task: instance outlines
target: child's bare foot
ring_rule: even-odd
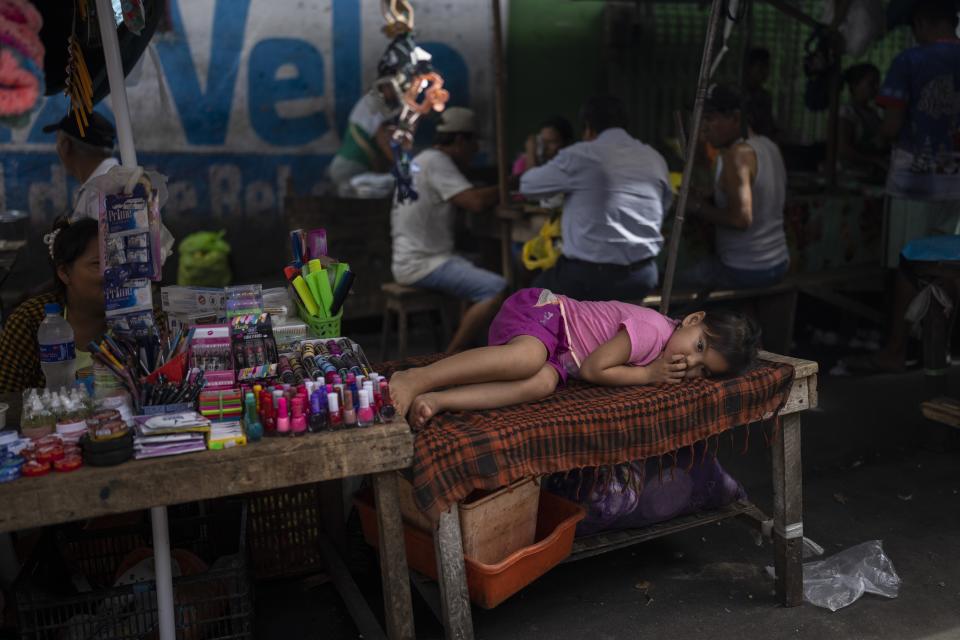
[[[430,419],[443,410],[439,402],[438,394],[434,393],[427,393],[416,396],[410,409],[409,422],[414,429],[419,429],[425,426]]]
[[[420,393],[417,383],[417,374],[416,369],[394,372],[389,381],[390,393],[392,401],[398,416],[405,417],[413,401]]]

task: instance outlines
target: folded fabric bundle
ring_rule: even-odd
[[[12,126],[18,126],[27,122],[27,116],[37,105],[44,89],[43,61],[45,51],[38,34],[43,24],[41,16],[34,6],[26,0],[0,0],[0,122]]]

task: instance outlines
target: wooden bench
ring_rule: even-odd
[[[384,303],[382,325],[380,362],[389,360],[390,335],[394,315],[397,322],[397,359],[405,359],[408,345],[409,316],[416,313],[427,313],[434,317],[434,334],[437,352],[443,352],[450,340],[451,328],[446,307],[448,299],[442,294],[423,289],[411,287],[392,282],[381,284]]]

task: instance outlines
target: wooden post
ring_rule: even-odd
[[[683,176],[679,196],[677,201],[675,218],[671,234],[661,299],[661,313],[665,314],[669,312],[670,299],[685,214],[685,210],[689,194],[693,167],[698,142],[705,94],[708,87],[710,69],[712,65],[713,47],[720,21],[722,10],[725,5],[724,0],[713,0],[706,33],[693,112],[687,135],[687,144],[685,152]]]
[[[839,117],[840,99],[842,91],[842,67],[839,59],[840,53],[843,49],[843,36],[838,32],[833,32],[830,36],[833,43],[832,45],[838,53],[838,59],[836,65],[831,69],[829,87],[830,92],[829,100],[826,165],[827,184],[832,188],[837,186],[837,170],[839,139]]]
[[[495,114],[497,170],[500,206],[506,206],[509,200],[507,176],[508,167],[505,134],[505,76],[501,11],[500,0],[492,0],[494,65],[495,75]],[[511,223],[499,220],[502,274],[510,287],[514,286],[513,260],[511,249]]]
[[[781,428],[775,429],[772,441],[772,454],[774,506],[774,556],[776,576],[776,594],[785,607],[799,606],[803,600],[803,580],[802,559],[803,537],[802,512],[801,429],[800,413],[792,413],[781,417]]]
[[[831,69],[830,84],[826,169],[828,184],[831,188],[837,186],[837,169],[839,138],[839,117],[840,99],[843,87],[842,76],[842,55],[845,48],[844,36],[838,28],[845,19],[851,3],[847,0],[837,0],[834,10],[834,16],[830,26],[829,36],[831,41],[831,47],[836,55],[836,65]]]
[[[458,509],[456,504],[441,514],[439,523],[434,535],[434,548],[441,595],[442,620],[447,640],[473,640],[472,616],[466,577]]]
[[[399,497],[395,471],[388,471],[373,475],[379,535],[380,557],[387,637],[393,640],[415,640],[411,595],[408,574],[403,526],[399,509]]]

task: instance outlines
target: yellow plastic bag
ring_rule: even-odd
[[[562,252],[558,249],[557,242],[561,237],[561,229],[560,216],[558,215],[544,223],[537,236],[525,243],[522,252],[522,260],[526,269],[531,271],[539,269],[545,270],[551,268],[560,256]]]

